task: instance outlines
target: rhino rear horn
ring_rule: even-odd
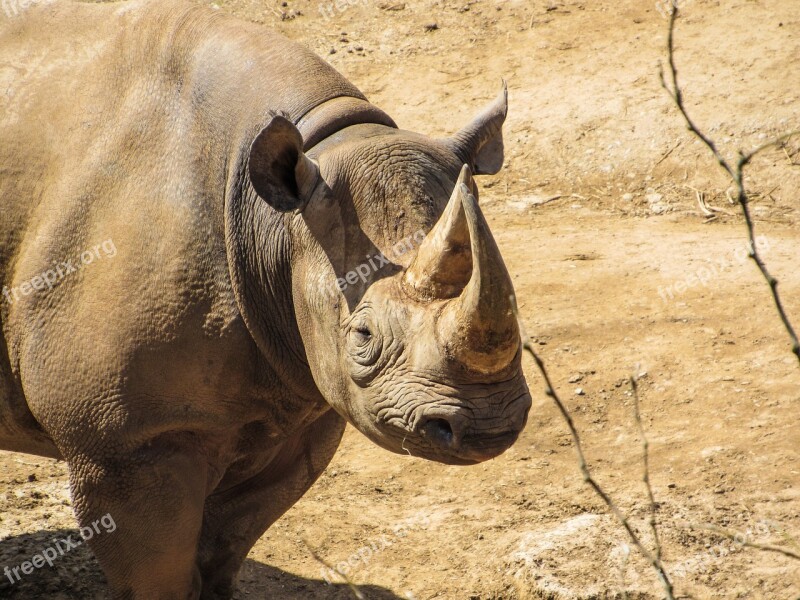
[[[472,259],[470,234],[463,206],[462,194],[464,189],[474,190],[474,183],[468,166],[464,165],[447,206],[436,224],[420,245],[416,257],[406,272],[404,280],[405,287],[414,296],[421,299],[443,299],[457,297],[469,281],[472,273]]]
[[[269,123],[256,137],[251,146],[248,164],[249,178],[256,193],[272,207],[281,212],[296,211],[301,213],[309,201],[320,179],[319,169],[315,162],[308,158],[303,151],[303,137],[293,123],[281,116],[275,116]]]
[[[469,165],[475,175],[493,175],[500,171],[504,161],[504,146],[502,132],[502,128],[508,112],[508,96],[507,83],[503,81],[501,91],[494,101],[481,112],[464,128],[445,142],[461,161]]]

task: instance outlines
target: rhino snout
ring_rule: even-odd
[[[450,410],[444,411],[435,406],[423,411],[417,418],[412,431],[418,438],[417,446],[427,458],[451,464],[473,464],[493,458],[501,454],[515,442],[525,425],[531,402],[530,394],[526,390],[506,406],[501,415],[493,417],[476,413],[464,407],[454,411]]]

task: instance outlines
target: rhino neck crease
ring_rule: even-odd
[[[258,197],[246,179],[245,168],[247,155],[243,153],[237,164],[231,164],[225,200],[225,240],[230,276],[236,302],[247,328],[267,362],[290,392],[311,402],[327,405],[313,380],[295,316],[292,296],[291,241],[284,215],[274,211]]]
[[[353,125],[362,124],[377,124],[397,129],[395,122],[384,112],[364,99],[347,96],[340,96],[326,101],[316,106],[301,117],[295,123],[302,135],[306,152],[330,136]]]
[[[292,291],[292,241],[288,224],[293,216],[277,213],[258,197],[247,178],[245,166],[248,158],[249,143],[254,130],[242,137],[235,157],[230,162],[225,204],[226,243],[230,273],[237,304],[250,333],[261,351],[288,389],[309,400],[325,402],[313,379],[295,315]],[[390,117],[365,99],[348,95],[341,95],[318,103],[300,117],[292,119],[303,136],[305,149],[308,150],[353,125],[374,124],[394,128],[398,128]]]

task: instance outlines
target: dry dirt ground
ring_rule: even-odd
[[[511,110],[506,129],[507,166],[499,176],[484,181],[483,204],[515,280],[525,322],[582,434],[591,467],[649,545],[647,502],[641,479],[641,444],[632,416],[632,398],[625,378],[640,373],[643,421],[651,446],[651,471],[664,557],[679,596],[702,598],[797,599],[800,595],[800,562],[730,542],[701,527],[712,524],[741,532],[748,542],[790,545],[800,538],[800,371],[762,279],[747,259],[742,220],[726,196],[728,182],[705,150],[688,134],[658,83],[658,61],[664,58],[666,23],[654,0],[535,1],[531,0],[339,0],[335,2],[235,0],[217,2],[218,9],[277,28],[323,55],[407,128],[435,135],[451,133],[496,92],[502,76],[510,82]],[[527,429],[515,447],[496,460],[472,468],[447,467],[381,451],[351,428],[331,466],[307,495],[258,542],[242,571],[237,598],[313,599],[353,597],[346,584],[326,585],[317,556],[332,564],[350,561],[349,577],[369,599],[473,599],[662,598],[657,581],[603,505],[581,481],[569,435],[530,360],[526,367],[534,400]],[[678,60],[689,110],[729,156],[800,124],[800,3],[795,0],[682,0],[684,16],[678,26]],[[0,453],[0,566],[19,564],[59,535],[75,533],[64,464],[20,454]],[[749,171],[761,251],[780,282],[788,311],[800,325],[800,238],[797,233],[800,174],[800,142],[765,153]],[[0,584],[0,598],[102,598],[102,574],[84,546],[14,586]],[[720,211],[710,220],[698,209],[697,192]]]

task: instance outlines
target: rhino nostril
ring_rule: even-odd
[[[452,427],[447,420],[440,418],[436,418],[426,422],[421,429],[423,436],[429,439],[435,444],[449,447],[452,445],[454,436]]]

